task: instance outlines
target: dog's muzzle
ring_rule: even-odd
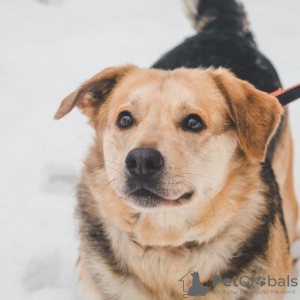
[[[180,203],[184,200],[190,199],[193,193],[186,193],[176,199],[165,199],[164,195],[166,191],[163,186],[162,182],[165,164],[164,158],[158,150],[151,148],[136,148],[129,152],[125,160],[127,174],[126,183],[126,195],[130,200],[140,207],[144,207],[151,208],[163,205],[175,205]]]

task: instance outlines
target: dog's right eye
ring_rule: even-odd
[[[193,132],[198,132],[202,131],[205,127],[205,125],[200,116],[193,114],[191,114],[184,119],[182,123],[182,128],[185,130]]]
[[[120,113],[117,122],[117,126],[122,129],[127,128],[132,126],[134,122],[132,115],[127,111],[125,111]]]

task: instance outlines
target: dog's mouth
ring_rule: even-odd
[[[133,192],[128,195],[128,198],[134,202],[134,204],[140,207],[149,208],[153,208],[161,206],[176,206],[181,205],[187,202],[192,198],[193,194],[193,192],[189,192],[185,193],[178,198],[177,199],[169,200],[171,199],[166,199],[155,193],[149,190],[144,188],[141,188]]]

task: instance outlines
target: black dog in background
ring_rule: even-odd
[[[154,64],[152,68],[171,70],[182,67],[191,68],[225,67],[229,69],[239,78],[248,81],[258,89],[270,93],[281,87],[280,80],[275,69],[269,60],[259,51],[249,28],[249,24],[244,11],[243,5],[236,0],[201,0],[195,1],[187,0],[183,0],[186,6],[187,13],[198,33],[192,37],[188,38],[182,43],[167,53]],[[281,125],[269,145],[267,156],[266,160],[271,163],[273,158],[275,147],[282,127]]]
[[[192,19],[194,26],[198,31],[196,35],[187,39],[181,44],[167,53],[153,65],[153,68],[166,69],[173,69],[181,67],[194,68],[202,67],[207,68],[211,66],[229,68],[238,77],[251,83],[257,88],[266,92],[272,92],[278,89],[281,85],[276,71],[270,62],[258,49],[250,30],[242,4],[234,0],[198,0],[197,8],[197,12],[187,11],[188,15]],[[187,10],[192,9],[188,4],[191,0],[184,0],[187,6]]]

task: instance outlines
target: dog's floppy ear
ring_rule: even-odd
[[[227,70],[221,68],[213,72],[214,73],[213,77],[218,87],[228,104],[230,117],[235,125],[237,132],[240,145],[248,157],[260,162],[264,161],[269,142],[275,132],[280,121],[283,109],[278,100],[278,99],[264,92],[257,90],[254,86],[247,82],[236,78],[232,73]]]
[[[64,99],[61,104],[55,115],[54,119],[60,119],[70,112],[76,105],[87,116],[91,116],[95,108],[102,104],[119,81],[128,73],[137,67],[130,65],[126,65],[128,66],[114,67],[107,68],[102,71],[83,84],[76,90],[65,98]]]

